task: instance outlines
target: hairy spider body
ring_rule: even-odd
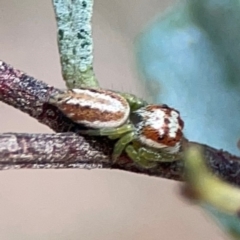
[[[99,89],[82,88],[69,90],[51,97],[49,102],[59,108],[64,114],[75,122],[82,124],[91,129],[83,130],[79,132],[88,135],[103,136],[107,136],[111,139],[117,139],[113,152],[112,157],[115,162],[124,150],[133,161],[145,168],[153,168],[158,162],[169,161],[175,161],[178,157],[183,136],[182,132],[184,124],[178,111],[165,105],[149,105],[144,101],[131,94],[123,94],[107,90]]]

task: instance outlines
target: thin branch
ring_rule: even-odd
[[[0,135],[0,169],[19,168],[85,168],[89,169],[98,168],[109,167],[109,149],[104,153],[100,151],[94,146],[90,145],[84,138],[73,133],[43,134],[27,134],[5,133]]]
[[[89,87],[97,87],[99,86],[93,70],[93,49],[92,28],[91,23],[93,7],[93,0],[76,0],[72,1],[66,0],[53,0],[53,4],[55,12],[58,30],[58,38],[59,54],[61,58],[62,73],[65,81],[68,88]]]
[[[106,138],[98,137],[88,137],[80,136],[75,133],[82,127],[74,123],[67,118],[55,107],[47,103],[50,95],[59,91],[59,90],[27,75],[20,71],[13,68],[4,62],[0,62],[0,100],[28,114],[40,122],[48,126],[56,132],[62,134],[24,134],[8,133],[0,135],[0,169],[19,168],[83,168],[83,164],[88,164],[86,168],[96,168],[96,163],[98,167],[118,169],[171,179],[178,180],[183,180],[183,163],[181,160],[170,163],[160,163],[156,168],[150,169],[142,169],[137,166],[125,155],[121,156],[116,164],[112,164],[110,156],[113,148],[114,142]],[[204,148],[204,157],[214,173],[221,176],[226,180],[240,186],[240,158],[223,151],[212,148],[208,146],[197,143],[191,143],[187,141],[184,144],[184,149],[190,145],[198,145]]]
[[[0,100],[28,114],[42,123],[48,126],[56,132],[76,131],[79,127],[79,125],[75,124],[58,111],[56,107],[48,104],[49,96],[56,93],[61,91],[29,76],[20,71],[13,68],[5,63],[0,61]]]

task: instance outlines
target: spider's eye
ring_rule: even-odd
[[[160,136],[156,139],[159,141],[160,141],[164,140],[164,136]]]

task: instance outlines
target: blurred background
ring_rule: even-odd
[[[81,170],[12,170],[0,172],[0,239],[6,240],[19,239],[50,239],[71,239],[108,240],[112,239],[139,240],[155,240],[162,239],[167,240],[190,239],[198,240],[213,239],[217,240],[226,239],[224,235],[201,210],[186,202],[178,195],[180,183],[162,179],[113,170],[95,170],[91,171]],[[144,84],[139,83],[134,54],[134,39],[150,20],[175,2],[163,0],[123,0],[119,1],[105,0],[95,0],[93,23],[95,54],[95,70],[102,87],[134,93],[147,98]],[[56,38],[56,27],[52,5],[50,0],[0,0],[0,59],[36,78],[60,88],[65,88],[61,75]],[[2,117],[0,121],[0,132],[6,132],[51,133],[51,130],[17,110],[0,102],[0,113]]]

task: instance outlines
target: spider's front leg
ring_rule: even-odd
[[[155,151],[144,147],[140,147],[138,150],[138,154],[143,158],[149,161],[160,162],[172,162],[178,160],[179,160],[180,156],[179,152],[178,154],[169,153],[163,150],[159,151]]]
[[[146,168],[152,168],[156,167],[158,162],[170,162],[178,160],[180,157],[180,155],[178,154],[173,154],[161,151],[162,152],[158,152],[154,151],[142,146],[140,147],[135,148],[133,145],[128,145],[125,150],[128,155],[133,161],[141,166],[141,167]]]
[[[116,161],[118,158],[122,153],[128,144],[134,140],[135,136],[135,135],[134,131],[130,131],[132,132],[129,132],[124,135],[118,140],[114,146],[113,152],[112,154],[112,158],[113,162],[117,162]]]
[[[145,158],[147,157],[143,155],[145,154],[141,154],[141,149],[144,149],[142,148],[134,148],[134,146],[132,145],[128,145],[125,150],[127,154],[133,161],[134,162],[144,168],[152,168],[156,167],[157,163],[151,160],[153,159],[150,158]]]

